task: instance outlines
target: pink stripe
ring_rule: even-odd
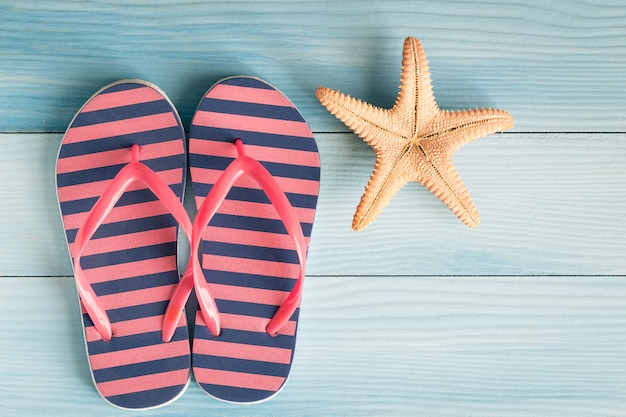
[[[119,149],[111,151],[85,155],[59,159],[57,163],[57,174],[61,174],[83,170],[103,167],[120,164],[128,164],[131,160],[131,155],[130,148],[125,149]]]
[[[283,94],[276,90],[270,90],[247,87],[235,86],[224,84],[219,84],[208,92],[206,97],[209,98],[243,102],[251,103],[275,105],[278,106],[293,107],[293,105]]]
[[[222,325],[222,328],[255,332],[265,332],[270,320],[262,318],[223,313],[220,313],[220,317]],[[294,336],[296,331],[296,321],[288,321],[279,332],[279,334],[291,336]],[[198,323],[198,319],[196,319],[196,323]],[[203,321],[201,322],[206,326]]]
[[[209,226],[205,231],[203,235],[203,240],[225,243],[240,244],[263,247],[295,250],[294,241],[288,235],[284,235],[265,232],[261,232],[224,228]],[[309,239],[305,237],[307,244]]]
[[[162,203],[163,202],[157,200],[144,203],[132,204],[136,212],[130,210],[126,207],[114,207],[109,214],[103,224],[105,224],[134,219],[137,218],[137,213],[141,213],[142,217],[151,217],[169,213],[169,212]],[[77,229],[84,224],[89,212],[84,212],[63,216],[63,220],[66,231],[67,230]]]
[[[113,309],[122,308],[152,303],[169,300],[174,291],[176,284],[156,287],[108,295],[98,297],[98,300],[106,310]]]
[[[109,122],[86,126],[73,127],[68,130],[63,141],[64,144],[83,142],[91,140],[155,130],[163,128],[178,126],[178,121],[172,112],[165,113]]]
[[[113,337],[121,337],[157,331],[161,331],[163,322],[163,316],[153,316],[149,317],[119,322],[113,324]],[[100,334],[97,331],[94,326],[87,326],[85,329],[85,334],[87,342],[97,341],[102,339]],[[181,316],[181,322],[179,323],[179,327],[184,324]],[[81,313],[86,314],[84,308]]]
[[[315,152],[302,151],[298,150],[282,149],[271,148],[263,146],[246,145],[246,152],[251,156],[260,161],[295,165],[299,166],[318,167],[320,166],[320,161],[319,154]]]
[[[280,218],[273,205],[269,204],[251,202],[228,200],[224,200],[218,209],[218,213],[235,215],[248,216],[266,219],[279,220]],[[293,209],[301,222],[313,223],[315,214],[315,209],[311,209],[296,207]],[[196,197],[197,208],[201,206],[205,199],[205,197]]]
[[[91,99],[83,108],[80,113],[113,108],[123,106],[161,100],[163,96],[151,87],[144,87],[121,91],[108,93],[101,93]]]
[[[244,143],[246,154],[259,161],[289,164],[301,166],[316,167],[320,166],[319,154],[314,152],[276,148],[265,146],[248,145]],[[190,138],[189,148],[191,153],[213,156],[217,156],[229,158],[234,158],[237,156],[236,149],[233,143],[200,139]]]
[[[209,290],[212,296],[216,299],[263,304],[277,306],[281,304],[287,296],[289,292],[254,288],[217,284],[209,284]]]
[[[177,265],[176,256],[169,256],[160,258],[125,263],[86,270],[84,271],[88,278],[89,282],[94,283],[109,281],[115,279],[120,279],[151,274],[170,271],[178,271]]]
[[[145,362],[163,359],[172,358],[189,354],[189,342],[186,340],[164,343],[157,345],[128,349],[120,351],[91,355],[89,359],[92,370],[96,370]]]
[[[153,316],[132,320],[113,323],[113,337],[121,337],[158,331],[162,331],[163,317],[161,316]],[[97,341],[102,339],[100,334],[97,331],[94,326],[88,326],[84,328],[87,342]],[[186,318],[182,315],[176,328],[186,326]],[[85,314],[84,309],[81,313]]]
[[[189,376],[189,369],[178,370],[143,376],[112,381],[99,383],[97,385],[99,392],[105,397],[151,390],[161,388],[187,384]]]
[[[312,138],[313,136],[310,130],[305,122],[291,121],[256,117],[199,111],[195,115],[193,123],[200,126],[230,129],[234,129],[272,134],[296,136]],[[242,138],[245,142],[245,138]]]
[[[63,187],[58,188],[58,194],[59,202],[64,202],[100,196],[109,185],[112,180],[105,180],[103,181],[97,181],[89,183]],[[161,171],[157,173],[161,179],[169,185],[178,184],[182,181],[182,168],[171,169],[173,170]],[[126,191],[132,191],[146,188],[141,182],[134,182]]]
[[[125,148],[108,151],[58,159],[57,165],[57,174],[62,174],[72,172],[123,164],[131,163],[131,148]],[[181,140],[174,140],[160,143],[144,145],[140,147],[140,161],[145,161],[158,158],[167,157],[173,155],[179,155],[184,153],[184,147]]]
[[[313,195],[318,195],[319,189],[319,181],[289,178],[274,176],[274,178],[284,193],[293,193]],[[190,171],[194,182],[201,182],[207,184],[215,184],[218,178],[223,174],[223,170],[216,170],[190,167]],[[235,186],[254,189],[260,189],[257,183],[250,177],[245,175],[236,180]]]
[[[194,342],[194,353],[215,356],[240,359],[260,361],[273,363],[290,364],[291,362],[292,351],[290,349],[259,346],[240,344],[210,340],[196,339]]]
[[[106,253],[122,250],[173,242],[177,242],[177,228],[174,227],[160,229],[121,235],[98,239],[94,239],[90,241],[82,252],[82,256]],[[74,254],[74,244],[70,244],[70,252]]]
[[[300,269],[299,265],[268,261],[264,261],[204,254],[202,258],[204,268],[219,270],[229,272],[234,272],[252,274],[260,274],[282,278],[297,278],[299,274]]]
[[[216,370],[200,368],[194,368],[194,374],[197,380],[201,383],[216,385],[272,391],[278,391],[286,379],[281,377],[261,375],[228,371]]]

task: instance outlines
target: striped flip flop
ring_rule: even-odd
[[[193,227],[192,260],[197,266],[194,276],[200,308],[196,316],[192,361],[195,378],[202,388],[213,397],[229,402],[254,403],[269,399],[283,387],[288,377],[293,359],[306,255],[319,192],[320,160],[314,137],[299,111],[281,92],[260,79],[247,77],[232,77],[220,81],[209,90],[199,104],[190,127],[189,162],[198,212]]]
[[[177,265],[177,236],[179,222],[190,236],[191,225],[181,203],[186,175],[186,151],[182,124],[172,104],[157,87],[140,80],[125,80],[106,86],[89,99],[72,121],[64,137],[59,151],[56,169],[57,194],[81,304],[86,348],[93,379],[99,393],[111,404],[126,409],[145,409],[166,405],[182,395],[190,379],[190,352],[188,332],[184,313],[178,322],[170,342],[163,342],[162,322],[169,299],[179,281]]]

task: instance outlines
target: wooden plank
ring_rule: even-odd
[[[626,243],[626,220],[622,213],[626,203],[623,185],[626,181],[626,134],[505,134],[484,138],[457,151],[455,163],[483,218],[477,230],[468,229],[438,200],[418,184],[410,184],[402,189],[383,213],[364,232],[351,231],[351,219],[374,163],[372,150],[352,134],[316,134],[322,160],[322,186],[308,262],[308,275],[571,275],[626,274],[626,260],[622,254]],[[57,134],[1,134],[0,139],[0,229],[0,276],[35,276],[72,275],[57,207],[54,180],[55,155],[62,136]],[[188,188],[186,207],[193,217],[191,192]]]
[[[181,400],[164,409],[144,413],[151,416],[228,415],[264,416],[269,415],[340,415],[351,416],[410,415],[447,416],[472,415],[489,416],[598,416],[621,415],[626,407],[626,361],[623,348],[626,341],[626,277],[343,277],[310,278],[305,287],[295,362],[288,386],[275,398],[264,404],[244,407],[218,402],[204,395],[193,382]],[[18,277],[0,279],[0,404],[4,414],[14,416],[50,415],[81,416],[88,410],[96,415],[126,415],[103,402],[94,390],[85,358],[77,300],[71,277],[44,278]]]
[[[626,7],[621,0],[585,2],[556,1],[444,2],[434,0],[411,2],[397,0],[381,2],[345,1],[268,1],[258,5],[247,1],[210,2],[198,1],[168,1],[106,4],[60,0],[53,2],[8,1],[3,3],[0,21],[0,131],[63,131],[76,111],[90,95],[105,84],[123,78],[141,77],[159,85],[169,94],[180,111],[186,126],[203,92],[221,77],[243,73],[263,77],[280,88],[297,104],[316,132],[346,131],[317,101],[313,92],[320,84],[339,89],[380,106],[393,106],[399,82],[402,40],[409,35],[421,38],[430,60],[435,94],[442,108],[493,107],[509,109],[517,120],[516,131],[624,131],[626,99],[622,89],[626,84]]]
[[[532,275],[625,274],[626,266],[622,251],[626,244],[626,221],[622,214],[626,202],[622,184],[626,181],[626,137],[622,135],[571,134],[567,135],[537,134],[503,134],[482,139],[459,150],[455,155],[455,164],[482,216],[481,225],[475,230],[466,228],[437,198],[418,184],[407,184],[373,224],[360,233],[350,231],[351,218],[374,164],[373,152],[354,136],[318,135],[323,152],[322,204],[311,246],[312,258],[311,270],[318,274],[493,275]]]

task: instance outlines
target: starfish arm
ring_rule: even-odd
[[[439,110],[433,94],[428,61],[420,42],[417,38],[407,37],[404,43],[400,89],[397,100],[392,111],[405,123],[411,137],[416,136],[435,117]]]
[[[454,111],[440,111],[436,118],[432,122],[428,130],[435,133],[427,136],[427,141],[435,141],[447,145],[452,152],[469,142],[476,140],[481,137],[512,128],[514,123],[513,119],[507,111],[495,109],[474,109],[476,110]]]
[[[402,136],[401,130],[398,124],[394,118],[390,117],[390,110],[379,108],[358,99],[353,98],[338,91],[323,87],[319,87],[315,93],[322,105],[326,107],[328,111],[340,120],[366,142],[376,150],[381,149],[387,145],[390,141],[390,136]]]
[[[395,195],[405,184],[411,180],[409,173],[411,168],[407,166],[409,159],[401,152],[394,156],[389,156],[382,153],[377,153],[376,163],[364,193],[357,208],[353,218],[352,228],[357,231],[363,229],[373,221],[382,211]]]
[[[424,158],[414,161],[414,164],[419,164],[420,169],[416,171],[415,176],[412,180],[419,182],[433,193],[437,197],[464,223],[471,228],[476,228],[480,222],[480,216],[477,209],[472,200],[470,195],[463,182],[453,165],[451,156],[445,156],[444,154],[442,159],[435,155],[431,158]]]

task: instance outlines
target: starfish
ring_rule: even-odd
[[[480,216],[452,161],[452,154],[461,146],[482,136],[509,129],[513,126],[513,119],[507,111],[494,109],[481,109],[458,111],[439,110],[433,95],[428,62],[419,40],[409,36],[404,43],[400,89],[394,107],[390,109],[380,108],[325,87],[318,87],[316,94],[318,99],[330,112],[343,122],[373,148],[376,159],[375,167],[354,216],[352,226],[354,230],[361,230],[373,221],[399,190],[409,182],[419,182],[439,198],[462,221],[471,228],[478,227]]]

